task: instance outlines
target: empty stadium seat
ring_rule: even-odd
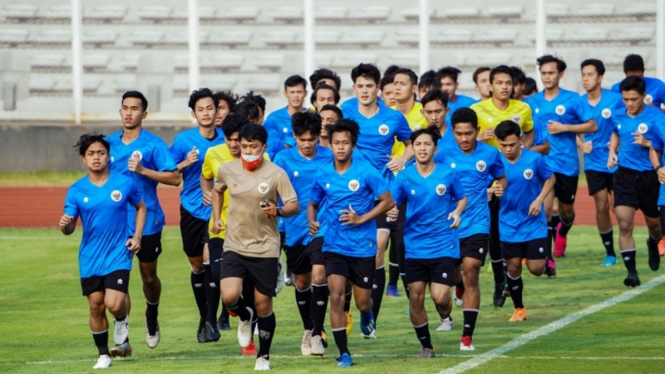
[[[410,45],[414,46],[419,44],[420,40],[420,32],[419,28],[415,27],[408,28],[403,28],[399,30],[395,33],[394,38],[398,43],[403,44]]]
[[[296,31],[286,30],[276,30],[274,31],[267,31],[263,33],[262,38],[266,46],[285,47],[295,45],[300,45],[301,43],[297,42],[298,33]]]
[[[249,44],[252,35],[251,31],[247,30],[234,30],[230,31],[226,31],[215,33],[210,34],[204,44],[207,45],[238,46],[245,45]]]
[[[414,71],[418,71],[420,62],[418,50],[414,50],[409,53],[405,50],[398,54],[390,54],[385,57],[382,65],[386,66],[392,65],[396,65],[400,67],[413,69]]]
[[[603,28],[588,27],[583,29],[567,31],[564,35],[562,40],[568,42],[602,42],[607,40],[609,32],[607,29]]]
[[[327,68],[331,67],[332,57],[333,59],[332,55],[319,53],[317,51],[317,53],[314,58],[315,60],[316,66],[323,68]]]
[[[136,76],[132,75],[130,76],[120,76],[114,77],[111,81],[113,89],[117,93],[123,93],[127,91],[133,90],[137,90]]]
[[[317,22],[330,22],[328,23],[337,22],[341,22],[346,20],[348,11],[347,7],[339,6],[334,6],[332,7],[324,7],[315,9],[315,18]]]
[[[55,69],[62,68],[64,65],[66,57],[64,54],[34,54],[30,56],[30,65],[31,69]]]
[[[100,70],[105,70],[108,66],[111,59],[110,55],[100,54],[84,54],[81,58],[82,63],[83,67],[87,69]]]
[[[501,19],[507,19],[520,18],[524,11],[524,9],[520,6],[499,6],[497,7],[492,7],[488,8],[488,16]]]
[[[503,29],[493,28],[490,30],[482,30],[473,35],[472,40],[476,42],[506,43],[510,43],[514,42],[517,36],[517,30]]]
[[[469,7],[449,8],[447,7],[443,9],[437,9],[435,12],[435,18],[440,19],[461,19],[476,18],[480,17],[480,9],[473,7]]]
[[[124,19],[127,13],[127,7],[123,5],[105,5],[89,9],[84,9],[83,14],[83,19],[102,21],[120,21]]]
[[[230,54],[226,54],[206,55],[202,60],[201,65],[201,69],[207,69],[230,70],[239,70],[244,62],[244,56],[240,55]]]
[[[173,65],[175,70],[181,72],[186,72],[189,68],[189,55],[185,54],[180,54],[172,57]]]
[[[217,12],[216,18],[220,20],[238,22],[255,21],[259,14],[259,7],[237,7],[226,7],[222,10]]]
[[[99,76],[83,75],[81,82],[82,87],[84,95],[90,95],[95,94],[100,87],[102,83],[102,78]],[[59,92],[73,92],[73,85],[71,76],[67,76],[58,79],[53,90]]]
[[[434,33],[431,38],[431,42],[436,42],[445,44],[448,43],[453,43],[457,44],[462,43],[467,43],[471,42],[473,34],[472,30],[458,29],[448,29],[450,30],[445,30]]]
[[[29,30],[12,28],[10,29],[0,29],[0,43],[9,43],[13,44],[22,43],[26,41],[29,35]]]
[[[189,44],[189,31],[181,31],[166,37],[165,36],[164,42],[170,44]],[[204,30],[199,30],[199,43],[204,43],[207,38],[208,38],[209,32]]]
[[[237,81],[236,77],[228,75],[212,75],[210,76],[201,76],[200,80],[202,86],[207,87],[214,91],[231,90],[232,92]]]
[[[273,71],[279,71],[284,64],[284,55],[280,54],[273,54],[259,53],[256,57],[252,58],[257,68],[262,69],[267,69]]]
[[[547,2],[546,7],[546,15],[549,17],[564,17],[568,15],[569,14],[570,6],[566,4],[559,3],[553,2]]]
[[[409,21],[415,21],[415,22],[419,21],[420,13],[420,9],[418,8],[408,8],[401,11],[400,10],[400,15]],[[429,8],[428,12],[430,19],[434,14],[434,9]]]
[[[377,60],[377,55],[372,53],[366,53],[350,53],[340,54],[334,57],[331,66],[336,68],[340,68],[347,69],[352,68],[356,66],[361,62],[365,63],[369,63],[376,64]]]
[[[655,31],[653,28],[643,27],[626,27],[628,28],[614,29],[609,38],[611,40],[629,42],[637,43],[641,42],[652,41],[654,37]]]
[[[282,7],[273,8],[269,13],[270,16],[274,21],[292,23],[298,23],[302,22],[303,18],[303,10],[301,7],[281,6]]]
[[[588,17],[605,17],[614,15],[615,6],[614,4],[602,3],[596,3],[594,4],[583,4],[578,7],[572,8],[571,14]]]
[[[213,7],[205,6],[200,6],[198,9],[198,16],[200,21],[213,21],[218,19],[217,13],[217,9]],[[222,13],[224,12],[219,12]]]
[[[118,39],[119,33],[118,31],[111,29],[103,29],[96,28],[84,31],[82,35],[82,43],[91,43],[96,45],[99,47],[106,45],[115,44],[117,39]]]
[[[253,90],[255,93],[260,94],[266,96],[270,96],[280,92],[283,83],[279,76],[275,75],[265,76],[259,76],[253,75],[241,81],[245,91]]]
[[[31,93],[36,92],[44,92],[53,91],[57,82],[55,78],[41,75],[31,74],[29,80],[28,86]]]
[[[2,9],[1,15],[9,19],[25,19],[34,18],[38,10],[37,6],[29,4],[13,4],[7,5]]]
[[[70,5],[55,5],[47,8],[42,17],[49,21],[70,20],[72,12]]]
[[[162,43],[164,36],[164,32],[156,30],[144,30],[142,31],[136,31],[129,34],[127,39],[133,44],[136,45],[150,46]]]
[[[153,21],[157,21],[169,19],[173,11],[171,7],[164,5],[148,5],[140,7],[137,13],[142,20]]]
[[[314,35],[315,42],[317,46],[326,46],[335,45],[339,43],[340,35],[341,37],[341,32],[334,30],[315,30]]]
[[[40,44],[67,44],[71,42],[71,30],[66,28],[59,29],[43,30],[38,34],[30,36],[29,41],[33,43]]]
[[[509,65],[511,60],[511,54],[502,52],[492,52],[490,53],[483,53],[468,55],[465,62],[465,65],[470,66],[495,66],[503,64],[504,65]]]
[[[371,22],[382,21],[386,21],[390,15],[391,9],[387,6],[383,6],[379,5],[377,6],[365,6],[353,11],[348,14],[348,19],[354,20]]]
[[[137,70],[139,60],[139,56],[132,54],[126,55],[128,54],[122,54],[117,61],[117,65],[120,70],[133,71]]]
[[[656,2],[632,2],[631,4],[623,8],[619,13],[624,15],[635,16],[656,16]]]
[[[352,45],[360,45],[364,46],[373,45],[377,45],[381,43],[385,35],[385,31],[365,30],[357,30],[359,31],[350,32],[343,34],[339,40],[339,44]]]

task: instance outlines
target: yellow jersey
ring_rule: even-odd
[[[534,127],[531,109],[529,105],[521,101],[511,99],[505,110],[498,109],[493,103],[491,98],[490,98],[470,106],[477,114],[479,126],[479,133],[488,128],[494,128],[503,121],[510,120],[518,124],[523,132],[529,132],[534,130]],[[493,138],[486,141],[487,144],[499,148],[499,143]]]
[[[428,124],[426,120],[423,116],[421,112],[422,108],[422,104],[419,102],[415,102],[415,103],[411,110],[405,117],[408,123],[411,130],[415,131],[422,128],[426,128]],[[395,139],[395,143],[392,149],[392,155],[398,157],[402,156],[404,152],[405,148],[404,144],[400,142]],[[397,110],[396,105],[390,108]]]

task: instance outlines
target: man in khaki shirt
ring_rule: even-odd
[[[229,190],[228,212],[226,226],[226,236],[221,273],[221,286],[224,304],[231,314],[239,316],[238,339],[241,347],[249,346],[252,337],[251,324],[253,313],[250,307],[246,307],[241,297],[243,280],[249,276],[255,285],[255,301],[258,318],[259,339],[260,343],[255,370],[266,370],[270,369],[269,352],[276,324],[273,310],[272,299],[275,295],[280,241],[276,217],[289,217],[298,213],[299,206],[296,194],[284,170],[270,162],[263,159],[263,154],[266,150],[268,134],[261,125],[247,124],[240,131],[241,158],[221,166],[215,180],[213,199],[213,218],[220,217],[224,191]],[[220,218],[216,218],[212,230],[213,234],[222,230],[223,224]],[[280,197],[283,202],[283,207],[276,207]]]

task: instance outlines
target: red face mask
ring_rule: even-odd
[[[249,155],[241,154],[241,160],[245,169],[251,171],[252,171],[259,167],[262,161],[262,157],[264,150],[262,149],[259,155]]]

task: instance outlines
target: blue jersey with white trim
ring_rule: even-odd
[[[601,95],[600,99],[595,106],[589,105],[587,93],[582,96],[584,105],[592,112],[598,128],[596,132],[583,135],[586,142],[592,141],[592,150],[589,154],[584,154],[584,170],[589,170],[606,173],[608,172],[613,173],[617,168],[608,169],[607,164],[609,149],[608,147],[613,129],[614,125],[612,120],[612,116],[625,110],[621,95],[609,90],[601,89]]]
[[[612,117],[614,124],[613,132],[619,136],[620,141],[618,155],[618,166],[638,171],[652,171],[653,167],[650,161],[649,154],[649,148],[634,143],[635,133],[640,133],[646,140],[651,140],[657,128],[665,126],[665,114],[654,107],[645,105],[643,111],[634,117],[629,116],[624,109]]]

